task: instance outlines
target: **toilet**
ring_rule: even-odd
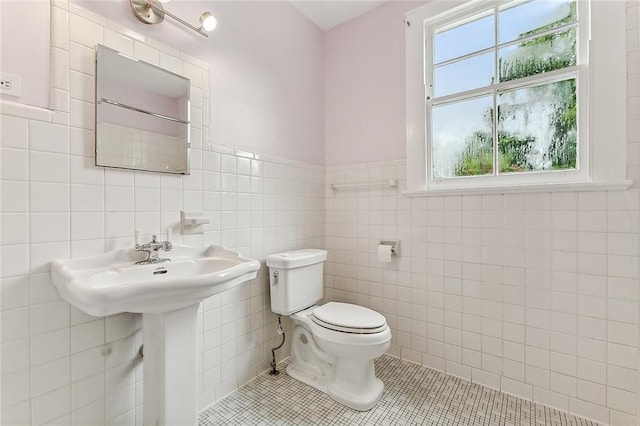
[[[326,250],[306,249],[268,255],[266,262],[269,268],[271,304],[272,311],[277,314],[290,316],[293,323],[291,342],[290,363],[286,371],[289,376],[326,393],[338,402],[358,411],[367,411],[377,403],[383,393],[384,385],[375,375],[374,360],[384,354],[390,346],[391,333],[384,316],[368,308],[348,303],[329,302],[323,305],[315,305],[323,298],[323,265],[327,258]]]

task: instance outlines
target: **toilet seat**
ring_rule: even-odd
[[[382,332],[387,329],[386,318],[379,313],[362,306],[345,303],[334,302],[330,302],[313,309],[311,317],[314,323],[329,330],[346,333],[361,334],[373,334]]]

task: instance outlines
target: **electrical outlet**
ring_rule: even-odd
[[[4,73],[0,73],[0,94],[3,94],[17,97],[21,97],[21,78],[17,76],[10,74]]]

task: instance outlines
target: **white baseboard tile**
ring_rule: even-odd
[[[467,366],[451,361],[447,360],[446,363],[446,373],[466,380],[471,381],[471,374],[472,370],[471,367]]]
[[[501,379],[501,388],[502,392],[530,400],[533,400],[532,386],[528,384],[517,381],[507,378],[503,376]]]
[[[534,387],[534,402],[546,405],[547,406],[568,412],[570,407],[569,401],[569,397],[565,395],[545,389]]]
[[[500,376],[496,374],[474,368],[472,371],[471,378],[472,382],[477,383],[482,385],[500,391]]]
[[[420,352],[402,347],[400,349],[401,359],[419,364],[421,364],[422,356]]]
[[[399,358],[401,357],[401,348],[397,345],[391,344],[387,352],[389,354]]]
[[[445,360],[442,358],[436,357],[429,355],[423,355],[422,364],[423,365],[429,368],[444,372],[445,370]]]
[[[572,398],[570,400],[570,413],[576,415],[589,419],[594,420],[600,423],[609,424],[610,420],[609,413],[609,409],[603,406],[594,404],[584,401]]]
[[[636,416],[626,413],[611,409],[610,412],[610,424],[613,426],[636,425],[637,423]]]

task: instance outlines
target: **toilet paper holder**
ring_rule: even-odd
[[[391,252],[392,256],[397,256],[399,255],[400,241],[395,241],[383,240],[381,241],[380,241],[379,245],[387,245],[391,246]]]

